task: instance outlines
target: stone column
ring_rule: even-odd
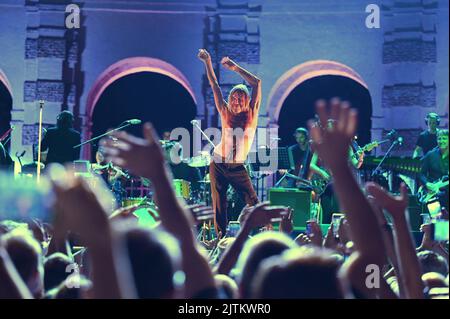
[[[436,34],[436,22],[438,1],[434,0],[425,1],[419,0],[406,1],[385,1],[383,8],[384,39],[382,56],[384,68],[384,85],[382,89],[382,114],[373,119],[373,137],[377,139],[383,138],[390,129],[396,129],[404,139],[404,145],[392,153],[396,155],[411,155],[419,133],[425,127],[424,118],[427,113],[437,109],[435,76],[437,57]],[[384,144],[381,150],[385,151],[389,145]]]
[[[12,121],[18,129],[14,133],[13,139],[14,149],[12,155],[17,150],[27,150],[26,161],[32,161],[32,144],[37,144],[38,136],[39,109],[37,101],[45,100],[45,107],[43,113],[43,127],[55,125],[57,114],[63,110],[73,111],[76,119],[76,127],[80,124],[78,118],[79,100],[82,83],[80,67],[82,43],[80,29],[67,29],[65,25],[66,14],[65,10],[67,5],[81,2],[77,1],[62,0],[57,2],[49,0],[27,0],[25,6],[27,18],[24,64],[24,99],[22,105],[16,104],[12,112]]]

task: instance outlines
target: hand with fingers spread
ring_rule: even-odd
[[[342,102],[334,98],[331,102],[331,110],[327,111],[327,104],[322,99],[316,103],[316,111],[319,117],[321,126],[311,121],[308,123],[310,130],[313,143],[312,147],[319,156],[332,171],[337,170],[344,165],[348,165],[348,153],[352,137],[354,136],[357,124],[357,112],[349,107],[348,102]]]
[[[145,122],[143,130],[144,138],[139,138],[122,131],[114,133],[114,137],[117,139],[117,143],[110,139],[105,139],[101,141],[103,147],[108,160],[119,166],[130,170],[135,174],[152,180],[160,178],[161,174],[164,174],[166,169],[163,152],[156,134],[151,124]]]

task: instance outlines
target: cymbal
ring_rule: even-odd
[[[208,154],[204,154],[197,156],[193,157],[188,160],[188,165],[191,167],[196,167],[196,168],[208,166],[210,164],[211,160],[211,156]]]

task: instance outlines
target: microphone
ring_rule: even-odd
[[[396,142],[400,145],[404,144],[403,143],[403,136],[402,138],[401,136],[397,138]]]
[[[139,119],[131,119],[124,122],[127,124],[136,125],[141,124],[142,121]]]

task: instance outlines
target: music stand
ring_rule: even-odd
[[[258,172],[265,168],[270,168],[269,162],[270,163],[276,160],[278,164],[277,165],[276,170],[281,169],[293,169],[295,166],[292,154],[290,154],[288,147],[282,147],[271,150],[266,147],[265,149],[261,149],[257,152],[251,152],[248,157],[250,159],[250,163],[252,170]],[[266,153],[265,162],[261,162],[260,156],[259,155],[261,151]],[[270,154],[270,156],[267,162],[267,158]]]

